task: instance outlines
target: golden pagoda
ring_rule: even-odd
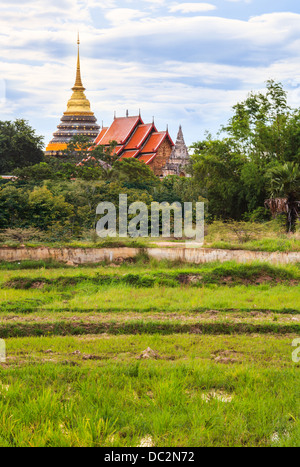
[[[77,65],[76,78],[74,86],[72,89],[73,93],[67,105],[67,109],[64,113],[57,130],[53,135],[54,136],[46,148],[45,155],[50,155],[52,156],[61,155],[63,150],[67,148],[67,145],[73,137],[78,135],[88,137],[92,143],[98,135],[100,128],[97,124],[97,120],[91,110],[89,101],[86,97],[84,92],[85,90],[82,83],[81,77],[79,48],[80,42],[78,33],[78,48]]]

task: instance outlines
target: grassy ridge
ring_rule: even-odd
[[[55,270],[51,276],[45,269],[41,275],[26,272],[21,275],[12,277],[9,281],[2,283],[2,287],[8,288],[25,289],[43,287],[48,289],[52,287],[57,288],[65,288],[82,284],[112,285],[123,284],[135,287],[152,287],[156,286],[177,287],[182,284],[187,284],[191,286],[200,286],[207,284],[219,284],[234,285],[242,283],[255,283],[259,284],[264,282],[270,284],[276,284],[280,282],[290,282],[294,285],[298,284],[300,279],[300,268],[296,266],[292,266],[282,267],[256,263],[247,265],[230,262],[223,264],[208,264],[192,268],[185,267],[180,269],[171,270],[150,270],[145,273],[145,269],[137,272],[122,273],[113,271],[108,272],[103,268],[96,272],[92,269],[86,272],[75,274],[73,269],[70,275],[68,270],[62,275],[58,275]]]
[[[180,333],[201,334],[252,334],[256,333],[267,334],[269,333],[286,335],[291,334],[300,335],[300,328],[299,324],[273,323],[259,324],[245,323],[227,323],[223,322],[186,324],[170,322],[160,322],[147,320],[147,322],[135,321],[123,323],[118,323],[114,322],[108,323],[92,323],[74,322],[70,323],[63,321],[52,323],[26,323],[2,324],[0,330],[0,338],[32,336],[45,336],[102,334],[106,333],[114,335],[123,334],[155,334],[164,335]]]
[[[237,250],[255,251],[274,252],[300,252],[300,243],[299,239],[261,239],[259,240],[253,240],[242,243],[223,241],[214,242],[205,246],[208,248],[220,249]]]

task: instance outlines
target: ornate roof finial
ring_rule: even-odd
[[[177,142],[183,142],[185,145],[184,138],[182,128],[182,124],[181,126],[180,124],[179,129],[177,137]]]

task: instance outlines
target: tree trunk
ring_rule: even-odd
[[[298,208],[297,210],[298,204],[296,200],[293,196],[290,196],[287,201],[288,210],[287,215],[287,223],[286,225],[288,234],[289,233],[294,233],[296,230],[296,226],[298,216],[299,218]]]

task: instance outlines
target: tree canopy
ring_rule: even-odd
[[[11,174],[13,170],[36,164],[42,161],[44,156],[43,151],[43,136],[37,136],[35,132],[24,119],[17,119],[13,122],[9,121],[0,121],[0,175],[7,175]]]
[[[239,220],[264,207],[265,201],[270,195],[269,187],[270,173],[274,175],[273,186],[276,178],[275,173],[291,170],[292,165],[300,162],[300,109],[292,109],[288,106],[287,93],[283,88],[282,84],[269,79],[266,84],[266,92],[250,93],[244,102],[237,103],[233,108],[233,115],[227,124],[222,126],[219,137],[226,132],[224,138],[214,139],[208,134],[206,140],[194,143],[193,170],[193,176],[199,184],[208,200],[210,216],[226,219],[231,218]]]

